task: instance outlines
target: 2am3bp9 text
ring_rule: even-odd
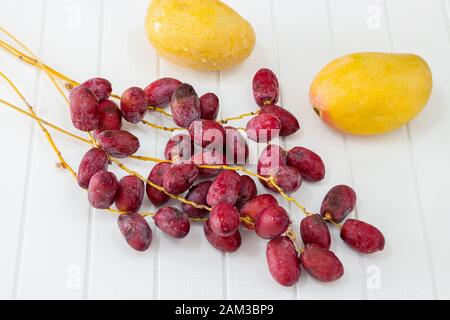
[[[183,304],[180,306],[175,306],[175,314],[180,316],[187,315],[194,315],[201,316],[205,318],[209,315],[251,315],[269,315],[273,314],[274,310],[273,305],[267,304],[223,304],[207,306],[191,306]]]

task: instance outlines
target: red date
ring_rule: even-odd
[[[253,118],[247,123],[246,130],[248,138],[256,142],[263,143],[269,142],[273,139],[279,136],[281,128],[281,122],[279,118],[271,114],[260,114]]]
[[[137,213],[130,213],[128,214],[123,214],[119,215],[118,221],[118,225],[121,232],[129,246],[138,251],[144,251],[148,249],[151,243],[152,239],[152,231],[149,225],[145,219],[141,215]]]
[[[204,181],[195,185],[191,188],[186,196],[186,200],[193,202],[197,204],[207,206],[206,198],[209,189],[213,181]],[[208,213],[207,209],[196,208],[190,204],[182,203],[182,210],[187,213],[190,218],[201,218],[205,217]]]
[[[242,240],[240,232],[236,231],[233,235],[224,237],[216,234],[212,231],[208,220],[204,224],[204,233],[209,243],[215,248],[220,251],[229,253],[237,251],[241,245]]]
[[[275,116],[279,119],[281,123],[281,127],[279,135],[282,136],[289,136],[293,134],[299,130],[300,126],[298,121],[296,117],[287,110],[277,105],[272,104],[268,105],[262,106],[260,110],[260,114],[270,114]]]
[[[160,163],[155,165],[148,176],[148,180],[161,187],[163,187],[164,176],[171,166],[169,163]],[[155,206],[160,206],[167,202],[170,197],[165,193],[153,187],[148,183],[146,187],[146,192],[149,199]]]
[[[109,130],[120,130],[122,126],[122,114],[118,106],[111,100],[107,100],[100,103],[98,107],[99,115],[100,117],[98,129],[95,132],[96,138],[101,132]]]
[[[198,121],[193,121],[189,127],[189,131],[192,141],[200,147],[205,148],[211,145],[216,148],[223,146],[225,139],[225,130],[222,125],[212,120],[196,120]]]
[[[277,78],[275,74],[269,69],[264,68],[259,70],[258,70],[253,79],[253,92],[254,98],[257,104],[261,106],[268,104],[272,104],[277,102],[279,97],[279,83]]]
[[[224,170],[219,174],[213,182],[209,189],[207,196],[207,202],[209,206],[213,207],[220,202],[225,202],[231,205],[235,204],[239,197],[240,189],[240,175],[234,171],[228,170]]]
[[[339,259],[335,256],[333,252],[314,243],[306,244],[306,247],[300,256],[300,260],[302,265],[312,276],[321,281],[325,282],[329,282],[337,280],[342,277],[344,273],[344,269],[342,264]]]
[[[101,149],[97,148],[92,148],[85,154],[78,168],[77,181],[80,187],[87,189],[90,181],[93,175],[98,172],[103,170],[107,170],[108,166],[108,157],[105,151]]]
[[[183,83],[177,87],[172,96],[171,101],[171,109],[174,122],[179,126],[185,128],[189,128],[192,122],[196,121],[201,119],[201,113],[200,102],[198,97],[193,87],[188,84]]]
[[[182,83],[178,80],[173,78],[162,78],[153,82],[147,86],[144,90],[146,94],[149,105],[157,107],[163,107],[170,102],[171,98],[177,87]]]
[[[316,244],[326,249],[329,249],[331,244],[331,239],[329,230],[327,225],[319,214],[314,214],[305,218],[301,221],[300,228],[300,232],[302,240],[305,245],[311,243]]]
[[[181,239],[187,236],[190,230],[190,222],[187,214],[173,207],[167,207],[159,209],[154,217],[154,220],[157,227],[170,236],[176,239]]]
[[[297,169],[305,180],[315,182],[319,181],[323,179],[325,175],[325,166],[322,160],[319,155],[310,150],[306,148],[300,147],[295,147],[288,152],[287,157],[287,164]]]
[[[340,235],[343,240],[351,247],[359,252],[363,253],[368,254],[383,250],[385,245],[385,239],[383,235],[380,230],[373,226],[365,222],[359,220],[353,219],[347,219],[342,227]]]
[[[168,169],[163,178],[163,185],[165,190],[169,193],[177,195],[181,194],[189,189],[198,177],[199,173],[197,167],[192,164],[186,164],[182,163],[180,164],[174,164]]]
[[[70,109],[71,119],[74,127],[82,131],[91,131],[95,130],[99,127],[100,117],[98,106],[98,100],[93,91],[88,88],[81,86],[79,86],[71,90],[70,95]]]
[[[100,209],[108,209],[113,203],[117,194],[119,186],[116,176],[112,173],[104,170],[102,170],[93,175],[89,183],[88,192],[88,199],[90,204],[93,208]]]
[[[119,182],[118,192],[115,199],[115,204],[118,210],[122,212],[137,212],[140,208],[142,204],[144,195],[144,183],[137,177],[133,175],[122,177],[122,179]]]
[[[301,272],[299,259],[293,242],[288,237],[282,236],[269,240],[266,250],[266,257],[270,273],[275,280],[280,284],[284,286],[291,286],[298,282]]]
[[[275,184],[282,189],[284,193],[290,194],[296,192],[300,187],[302,183],[302,177],[296,168],[284,165],[282,165],[277,169],[275,173],[272,174]],[[270,182],[267,183],[264,181],[263,185],[275,192],[278,192],[278,189]]]
[[[219,100],[217,96],[213,93],[207,93],[200,97],[201,117],[202,119],[209,120],[216,120],[219,110]]]
[[[257,218],[261,211],[262,211],[268,207],[273,206],[277,206],[278,204],[277,200],[273,196],[269,194],[261,194],[252,199],[245,204],[243,206],[240,210],[240,216],[244,218],[247,217],[251,218],[256,223]],[[255,229],[254,224],[250,224],[243,221],[242,223],[247,229],[251,230]]]
[[[271,239],[281,235],[286,231],[290,224],[290,220],[286,210],[279,206],[271,206],[266,208],[259,213],[257,217],[255,226],[255,230],[258,236],[264,239]]]
[[[235,233],[238,229],[240,224],[240,217],[239,212],[236,207],[225,202],[220,202],[213,207],[209,217],[209,225],[211,229],[216,235],[223,236],[230,236]]]
[[[148,104],[147,97],[145,93],[141,88],[135,87],[131,87],[124,91],[121,97],[120,103],[120,107],[124,118],[129,122],[135,124],[143,120],[145,114],[148,109]]]
[[[93,78],[86,81],[81,84],[80,83],[80,87],[84,87],[88,88],[93,91],[93,92],[97,98],[100,102],[103,101],[108,100],[111,94],[112,90],[112,86],[110,82],[106,79],[96,77],[98,78]]]
[[[250,176],[246,175],[242,175],[240,178],[240,195],[235,205],[239,209],[241,209],[243,205],[255,197],[256,197],[257,193],[257,189],[256,185],[254,181]]]
[[[346,185],[339,185],[332,188],[326,195],[322,203],[321,208],[321,214],[323,217],[330,218],[335,222],[339,223],[353,210],[356,203],[356,194],[352,188]]]
[[[140,146],[139,139],[135,136],[128,132],[123,130],[109,130],[103,132],[98,135],[98,139],[102,149],[106,151],[110,156],[117,158],[126,158],[134,154],[138,150]]]

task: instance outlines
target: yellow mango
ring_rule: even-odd
[[[314,109],[327,124],[343,132],[359,135],[369,135],[380,134],[394,130],[406,124],[418,114],[428,102],[432,89],[432,75],[429,67],[425,60],[415,54],[397,54],[373,52],[363,52],[350,54],[339,58],[326,65],[315,77],[310,88],[310,101]]]
[[[213,71],[222,70],[235,66],[245,60],[251,53],[255,44],[255,33],[250,23],[243,18],[230,7],[218,0],[153,0],[148,7],[145,23],[148,39],[160,55],[177,64],[194,69]]]

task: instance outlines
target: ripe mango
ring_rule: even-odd
[[[317,74],[310,87],[310,101],[315,111],[325,123],[343,132],[359,135],[371,135],[380,134],[394,130],[407,123],[417,115],[428,102],[432,89],[432,75],[429,67],[425,60],[415,54],[398,54],[375,52],[362,52],[347,55],[336,59],[327,65]]]
[[[148,39],[160,55],[177,64],[194,69],[213,71],[224,70],[242,62],[250,55],[255,45],[255,33],[250,23],[243,18],[230,7],[218,0],[152,0],[148,8],[145,23]]]

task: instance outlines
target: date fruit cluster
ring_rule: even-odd
[[[356,195],[351,187],[344,185],[335,186],[325,196],[319,214],[308,214],[300,223],[300,234],[304,245],[301,249],[292,235],[292,222],[288,213],[271,193],[291,194],[299,190],[303,181],[316,182],[325,178],[325,166],[320,156],[307,148],[299,146],[286,150],[275,144],[268,144],[260,154],[257,165],[257,176],[268,192],[259,195],[253,176],[240,174],[231,165],[248,163],[249,149],[246,138],[235,128],[216,121],[219,109],[219,98],[213,93],[207,93],[199,97],[192,86],[172,78],[164,78],[154,81],[144,89],[132,86],[123,92],[119,106],[111,99],[112,85],[107,79],[93,78],[72,89],[70,95],[70,114],[74,127],[82,131],[92,132],[97,145],[86,152],[80,163],[77,176],[78,184],[88,191],[88,199],[91,206],[98,209],[110,209],[113,204],[119,212],[118,226],[127,243],[136,250],[145,251],[151,246],[152,230],[144,216],[139,213],[145,195],[158,210],[152,216],[156,227],[172,238],[181,239],[188,235],[192,221],[202,221],[206,239],[215,248],[224,252],[235,252],[242,243],[241,229],[253,230],[258,237],[268,241],[266,254],[269,270],[274,279],[283,286],[293,285],[298,281],[302,268],[319,280],[327,282],[339,279],[344,273],[343,265],[330,249],[331,239],[328,225],[341,223],[353,209],[356,203]],[[173,120],[176,125],[185,129],[185,133],[175,135],[168,140],[164,152],[165,160],[153,166],[146,180],[130,174],[119,179],[107,169],[113,158],[126,158],[135,154],[140,146],[139,139],[131,133],[122,129],[122,120],[135,124],[142,122],[150,106],[161,108],[170,105]],[[280,92],[278,79],[270,69],[260,69],[253,78],[253,96],[260,109],[256,116],[248,121],[245,131],[247,138],[259,143],[267,143],[276,137],[293,135],[301,127],[295,116],[277,104]],[[384,237],[378,229],[364,222],[347,218],[341,227],[341,239],[352,248],[362,253],[372,253],[384,249]],[[173,197],[184,200],[180,208],[164,205]]]

